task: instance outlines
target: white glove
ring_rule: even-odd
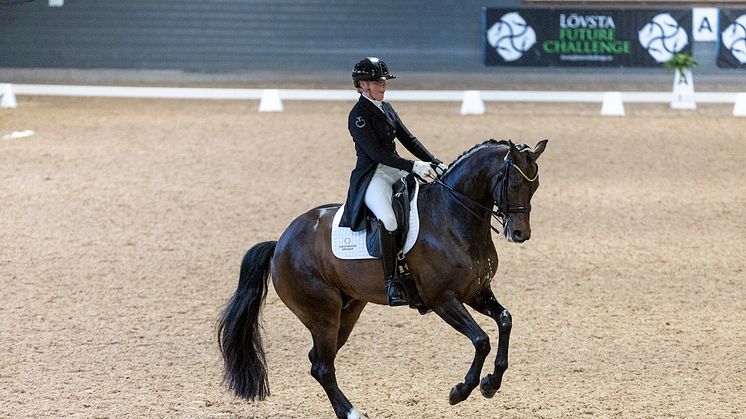
[[[443,163],[438,163],[435,167],[434,169],[437,175],[440,176],[441,176],[447,171],[448,167],[448,166]]]
[[[434,174],[432,169],[430,163],[422,161],[414,161],[413,171],[414,173],[424,179],[430,178],[434,178]]]

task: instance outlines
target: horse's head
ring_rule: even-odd
[[[541,140],[533,149],[523,144],[516,145],[509,141],[509,150],[502,163],[502,168],[496,178],[496,182],[493,186],[492,196],[497,205],[497,211],[502,218],[504,234],[508,241],[519,243],[528,240],[531,234],[530,222],[531,198],[539,185],[537,160],[544,150],[548,140]]]

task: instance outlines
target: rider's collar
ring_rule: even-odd
[[[367,96],[368,95],[362,94],[363,98],[364,97],[370,101],[378,108],[383,112],[382,105],[383,101],[378,101]]]

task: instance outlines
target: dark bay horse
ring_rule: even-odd
[[[475,355],[463,382],[452,387],[449,398],[451,405],[464,401],[477,386],[485,397],[492,397],[499,388],[508,363],[509,338],[512,324],[511,315],[496,299],[491,289],[491,281],[497,269],[498,259],[491,235],[491,216],[495,215],[501,221],[505,238],[511,242],[523,242],[530,238],[530,201],[539,184],[536,161],[546,147],[547,140],[540,141],[534,148],[503,141],[489,140],[474,147],[457,158],[443,176],[441,181],[422,186],[419,194],[420,230],[417,241],[406,257],[423,303],[459,332],[469,338],[475,349]],[[380,260],[340,260],[331,251],[331,223],[339,204],[315,208],[296,218],[278,240],[256,244],[246,254],[242,262],[238,287],[219,318],[218,339],[224,362],[225,381],[237,396],[252,400],[263,399],[270,394],[259,323],[260,310],[266,296],[270,272],[277,295],[311,332],[313,345],[308,355],[311,362],[311,374],[323,387],[338,418],[363,418],[337,386],[334,363],[337,352],[345,344],[366,303],[388,304]],[[464,304],[495,320],[499,331],[494,370],[480,381],[481,370],[490,350],[489,338],[474,320]]]

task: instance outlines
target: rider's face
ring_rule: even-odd
[[[360,84],[364,93],[371,98],[375,100],[383,101],[386,88],[386,80],[376,80],[374,81],[361,81]]]

